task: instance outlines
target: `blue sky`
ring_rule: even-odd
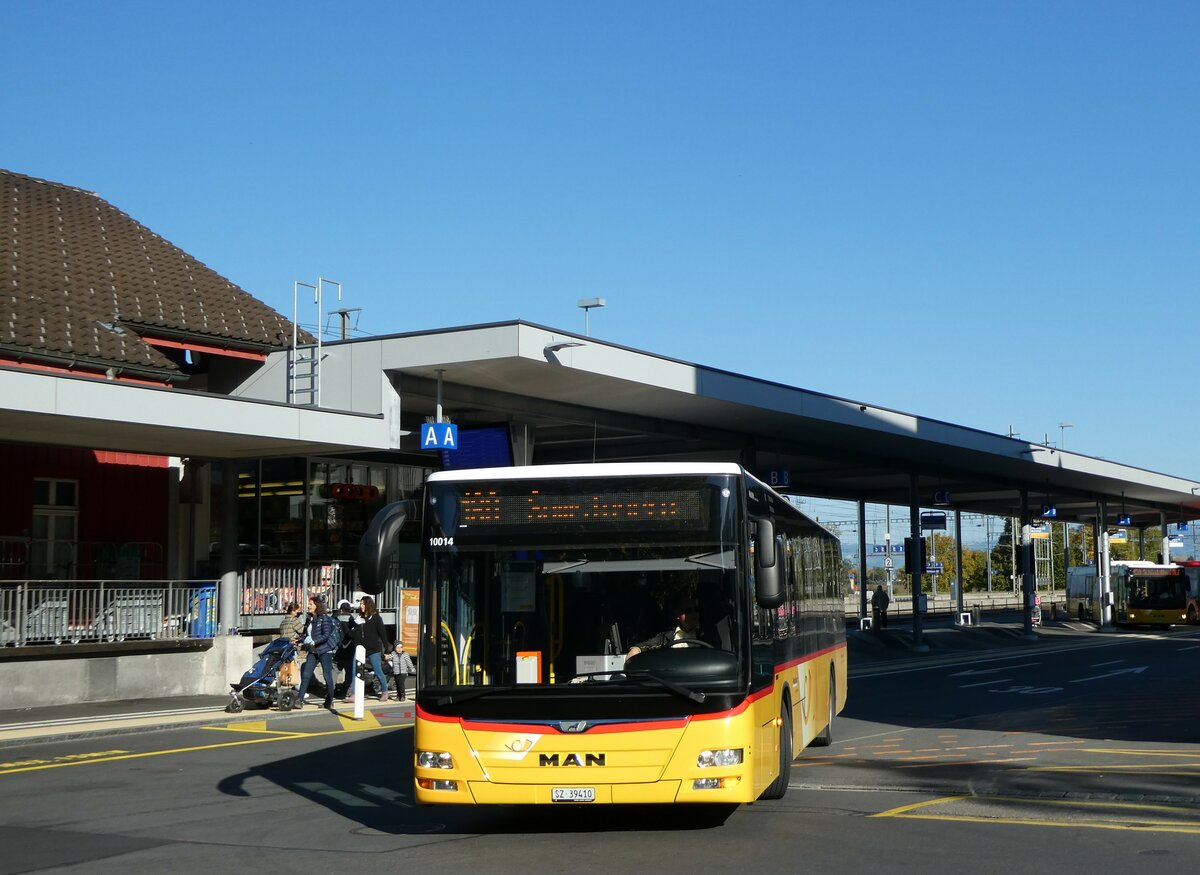
[[[379,334],[516,318],[582,332],[578,298],[603,296],[609,305],[590,317],[593,336],[653,352],[992,431],[1059,442],[1066,421],[1065,448],[1171,474],[1200,478],[1194,368],[1200,268],[1200,4],[1182,2],[572,3],[6,3],[4,168],[91,189],[290,317],[293,281],[329,276],[345,284],[345,306],[362,308],[358,333]]]

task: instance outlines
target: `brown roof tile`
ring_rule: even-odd
[[[0,350],[67,356],[158,371],[168,379],[177,367],[137,335],[193,336],[210,344],[253,349],[284,348],[290,343],[293,328],[289,320],[95,194],[60,184],[0,169],[0,228],[5,232],[0,251]]]

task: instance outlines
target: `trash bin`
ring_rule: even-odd
[[[214,584],[198,589],[192,599],[190,614],[189,637],[194,638],[215,638],[217,625],[217,588]]]

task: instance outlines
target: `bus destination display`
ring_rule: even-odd
[[[635,523],[651,523],[660,526],[688,529],[705,526],[703,511],[705,495],[696,490],[651,491],[631,493],[591,493],[547,495],[536,489],[522,495],[505,495],[492,491],[468,491],[459,495],[459,525],[468,527],[513,526],[552,526],[565,524],[616,525]]]

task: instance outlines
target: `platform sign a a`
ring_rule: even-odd
[[[456,424],[450,423],[426,423],[421,426],[420,436],[421,450],[443,450],[450,451],[458,449],[458,428]]]

